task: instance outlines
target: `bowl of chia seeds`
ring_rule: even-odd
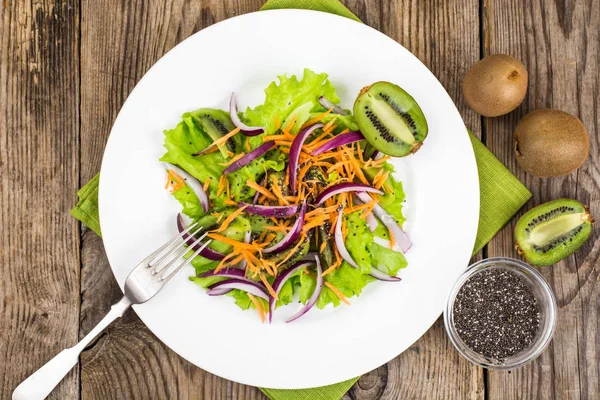
[[[444,314],[444,321],[447,333],[457,350],[466,358],[473,363],[489,369],[512,369],[524,365],[538,357],[550,343],[555,329],[557,317],[557,305],[552,289],[539,272],[524,262],[514,259],[497,257],[483,260],[470,266],[455,283],[449,295]]]

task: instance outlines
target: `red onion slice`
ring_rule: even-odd
[[[283,239],[274,245],[270,247],[263,249],[262,252],[264,254],[271,254],[278,253],[287,249],[297,240],[301,233],[304,224],[304,220],[306,212],[306,203],[304,202],[301,207],[300,213],[295,223],[287,234]]]
[[[343,209],[341,209],[338,214],[335,229],[334,238],[336,246],[339,252],[341,257],[353,267],[359,270],[359,267],[353,259],[347,249],[343,238],[342,231],[342,225]],[[374,278],[385,281],[400,281],[401,279],[397,277],[389,275],[372,266],[370,274]]]
[[[260,157],[268,151],[275,145],[275,141],[268,141],[263,144],[255,149],[246,154],[238,160],[234,162],[225,169],[223,173],[228,174],[237,170],[249,164],[254,160]]]
[[[370,231],[373,232],[375,231],[378,225],[378,222],[376,218],[371,211],[365,217],[367,225]]]
[[[293,216],[298,213],[298,205],[276,206],[267,206],[251,204],[243,202],[238,203],[238,207],[246,207],[244,211],[250,214],[268,217],[285,218]]]
[[[289,323],[299,318],[305,314],[313,307],[317,300],[321,292],[323,284],[322,270],[320,261],[318,256],[315,256],[317,271],[316,287],[313,293],[305,305],[295,314],[289,318],[284,322]]]
[[[205,213],[209,211],[210,208],[208,195],[204,190],[203,185],[194,177],[184,170],[170,163],[165,162],[164,164],[166,168],[174,171],[185,180],[187,184],[197,196],[203,209]]]
[[[213,296],[221,295],[227,293],[225,290],[229,291],[233,289],[238,289],[246,292],[261,298],[268,301],[269,297],[265,288],[257,283],[255,282],[249,282],[243,281],[239,279],[229,279],[215,284],[211,286],[207,292],[208,295]]]
[[[306,266],[313,265],[315,261],[300,261],[294,265],[277,276],[273,283],[272,287],[277,295],[279,295],[281,289],[290,277],[300,270],[306,267]],[[275,310],[276,300],[270,295],[269,302],[269,322],[272,323],[272,316]]]
[[[238,110],[237,101],[234,93],[233,92],[230,99],[229,108],[230,118],[235,126],[240,129],[241,132],[247,136],[256,136],[261,134],[265,132],[265,127],[252,127],[245,124],[241,121],[238,114]]]
[[[295,196],[297,187],[298,164],[299,158],[301,151],[304,142],[311,133],[315,130],[323,127],[323,124],[318,123],[305,128],[299,132],[297,136],[294,139],[290,148],[288,169],[290,190]]]
[[[200,278],[215,277],[220,277],[239,280],[252,283],[256,283],[255,282],[245,277],[245,273],[243,270],[235,268],[227,268],[215,273],[211,270],[203,273],[199,275]]]
[[[198,254],[208,259],[215,261],[220,261],[226,256],[207,247],[206,247]],[[196,239],[188,233],[183,235],[183,240],[195,251],[199,249],[202,244],[193,245]],[[185,229],[183,218],[180,213],[177,216],[177,226],[179,233],[182,233]]]
[[[329,187],[319,194],[315,200],[316,205],[322,204],[325,200],[333,196],[341,193],[353,191],[356,192],[371,192],[376,193],[382,195],[385,193],[380,190],[375,188],[364,184],[356,183],[345,182]]]
[[[338,105],[335,104],[323,96],[319,96],[319,102],[326,110],[332,109],[332,113],[337,114],[343,115],[347,115],[346,111]]]
[[[351,131],[336,136],[322,145],[310,153],[314,156],[318,155],[335,148],[365,139],[360,131]]]
[[[402,252],[405,253],[409,250],[412,244],[408,236],[401,228],[391,215],[387,213],[384,208],[377,203],[373,209],[373,212],[386,227],[390,230],[399,246]],[[358,192],[357,196],[364,204],[372,200],[371,196],[364,192]]]

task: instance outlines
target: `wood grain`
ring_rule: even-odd
[[[16,2],[7,0],[0,5],[0,248],[0,300],[0,398],[7,398],[17,383],[65,346],[71,345],[94,326],[121,295],[108,265],[101,239],[85,227],[79,236],[78,224],[68,214],[78,188],[98,172],[107,136],[121,106],[142,75],[167,51],[194,32],[226,18],[260,9],[264,0],[24,0]],[[342,2],[366,23],[400,42],[433,71],[459,108],[465,122],[535,194],[528,207],[561,196],[577,198],[590,206],[593,214],[600,220],[600,141],[598,108],[600,101],[600,4],[592,0],[464,0],[346,0]],[[402,355],[362,377],[343,399],[523,399],[600,399],[600,292],[600,231],[597,227],[591,239],[574,255],[552,267],[539,269],[552,285],[559,303],[559,321],[554,341],[540,359],[530,365],[511,372],[485,372],[462,359],[447,340],[441,320]],[[156,339],[131,310],[82,354],[80,368],[72,372],[53,394],[53,398],[117,399],[128,398],[230,399],[266,399],[258,389],[226,381],[189,364]],[[590,159],[576,172],[567,177],[541,180],[522,172],[512,155],[511,136],[517,121],[529,111],[544,107],[558,108],[581,117],[591,137]],[[523,61],[530,73],[529,93],[523,105],[507,116],[483,120],[467,107],[461,93],[461,82],[467,69],[484,54],[510,53]],[[489,255],[514,256],[512,232],[516,218],[475,259]]]
[[[0,300],[0,398],[8,398],[18,383],[65,347],[76,344],[79,318],[79,254],[78,225],[69,214],[78,186],[79,113],[78,3],[71,1],[26,1],[5,2],[0,7],[0,200],[1,206],[0,223]],[[56,389],[51,398],[72,398],[79,395],[78,373],[75,369]]]
[[[523,61],[530,73],[529,91],[525,102],[514,112],[506,116],[485,121],[487,145],[534,193],[530,206],[561,197],[576,198],[590,205],[593,214],[600,215],[600,197],[598,167],[600,160],[598,137],[599,68],[598,43],[600,27],[599,3],[590,1],[584,2],[499,1],[485,0],[484,5],[486,15],[484,29],[486,36],[485,54],[508,53]],[[598,319],[599,231],[597,227],[592,237],[580,251],[553,266],[539,269],[553,287],[559,306],[558,322],[554,339],[549,348],[538,360],[523,368],[510,372],[490,372],[488,388],[489,399],[521,399],[525,398],[586,399],[599,398],[598,365],[600,358],[600,339],[598,335]],[[547,107],[560,109],[581,117],[591,137],[590,157],[582,168],[566,177],[547,179],[539,179],[527,174],[517,166],[512,149],[512,133],[519,119],[529,111]],[[516,219],[489,243],[489,256],[515,256],[512,232]]]

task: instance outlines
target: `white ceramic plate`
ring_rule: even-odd
[[[359,89],[380,79],[397,83],[414,96],[424,111],[429,125],[429,135],[418,154],[394,161],[404,182],[408,200],[406,228],[414,244],[407,256],[410,266],[401,272],[402,283],[371,283],[359,298],[351,298],[352,305],[313,310],[292,324],[282,322],[300,306],[291,305],[276,313],[273,325],[262,324],[254,311],[241,311],[229,297],[213,298],[187,279],[194,270],[183,271],[158,297],[134,310],[159,339],[191,363],[222,377],[253,386],[292,389],[322,386],[359,376],[393,359],[424,334],[443,311],[446,294],[469,261],[476,234],[479,210],[478,175],[473,151],[462,119],[444,88],[422,63],[398,43],[366,25],[326,13],[294,10],[277,10],[242,15],[211,26],[183,41],[155,64],[134,89],[121,110],[108,140],[101,170],[99,199],[101,228],[110,264],[121,288],[129,271],[137,262],[176,233],[175,218],[181,207],[164,188],[165,172],[157,160],[163,153],[163,131],[178,124],[181,113],[202,107],[226,108],[230,93],[236,90],[241,108],[263,103],[263,90],[278,74],[301,74],[304,67],[329,74],[342,99],[342,105],[350,109]]]

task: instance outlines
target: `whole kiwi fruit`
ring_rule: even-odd
[[[577,117],[562,111],[551,109],[540,109],[527,114],[518,124],[514,133],[514,150],[518,164],[532,175],[544,178],[567,175],[582,165],[588,156],[589,152],[589,137],[583,124]]]
[[[463,94],[468,105],[479,114],[488,117],[493,117],[503,115],[512,111],[520,105],[526,94],[528,82],[528,74],[523,64],[518,60],[508,55],[500,54],[494,54],[486,57],[474,64],[467,72],[463,81]]]
[[[515,228],[516,250],[532,264],[540,266],[545,266],[553,264],[566,257],[581,247],[593,231],[592,225],[594,220],[589,211],[588,207],[576,200],[570,199],[557,199],[538,206],[530,210],[519,219]]]

